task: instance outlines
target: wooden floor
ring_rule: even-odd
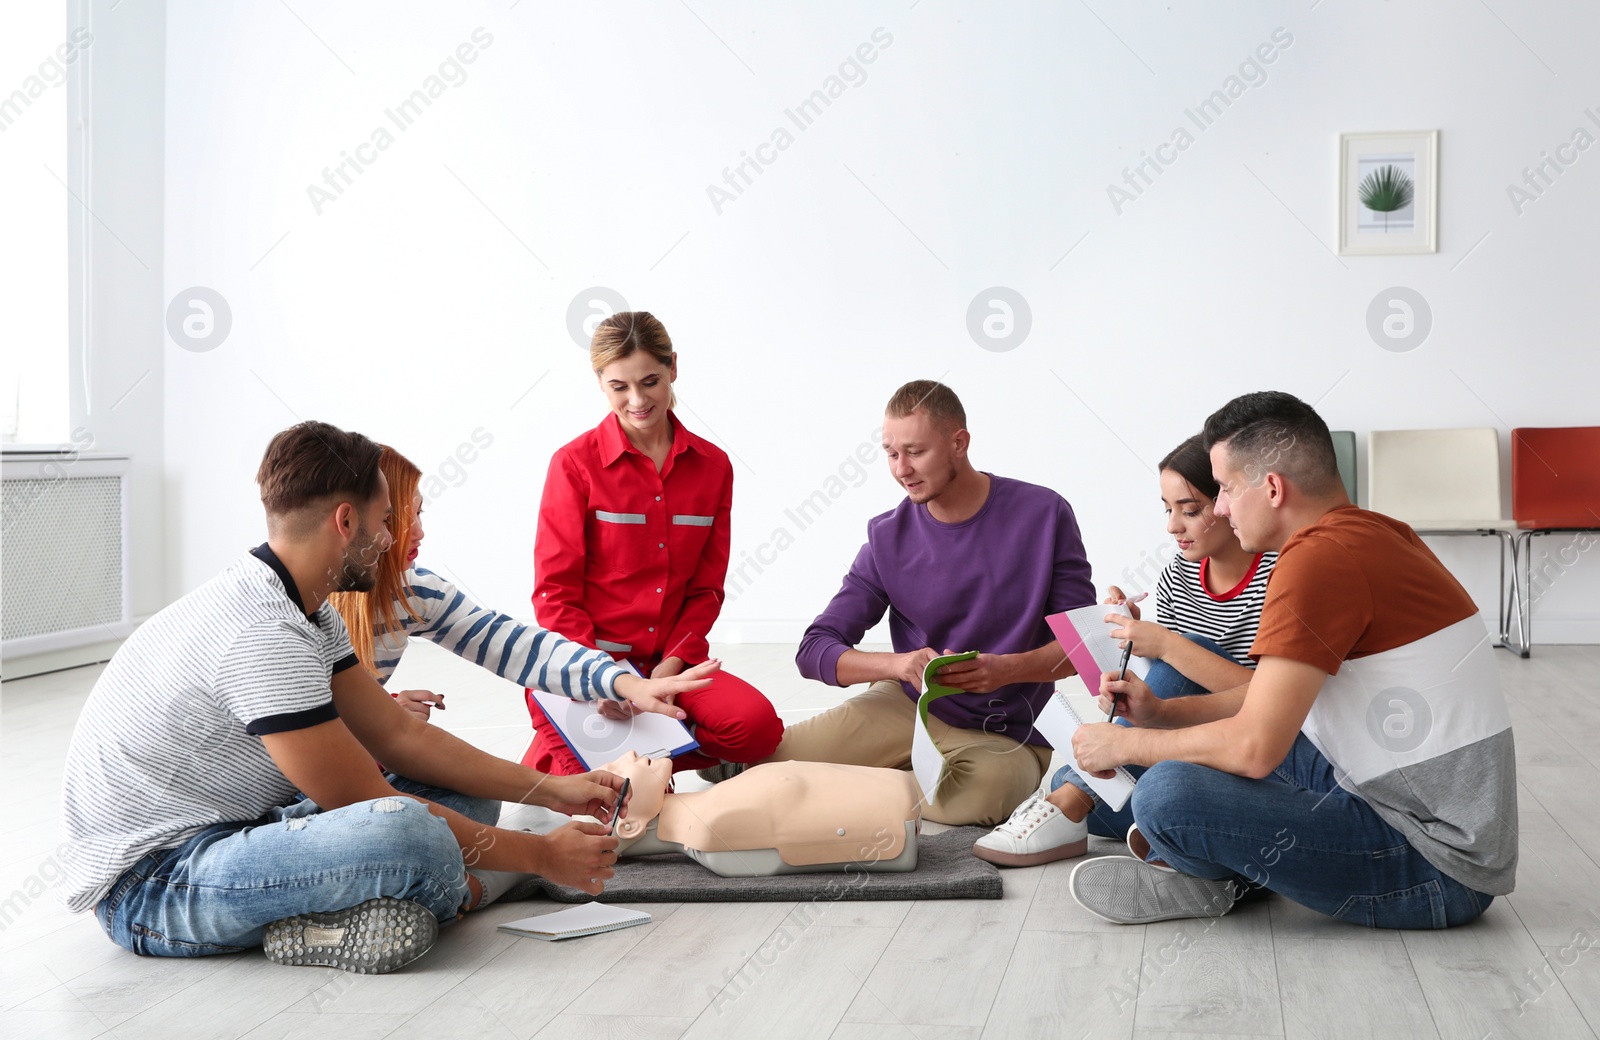
[[[1373,932],[1323,919],[1274,896],[1218,920],[1120,928],[1078,909],[1066,887],[1072,862],[1006,872],[1004,900],[835,903],[798,915],[793,904],[651,904],[652,925],[556,945],[507,937],[494,924],[541,910],[540,902],[495,906],[449,929],[429,956],[400,973],[376,978],[270,965],[257,953],[182,961],[139,958],[112,947],[90,916],[71,917],[56,902],[59,789],[65,747],[98,666],[10,682],[0,692],[0,778],[8,795],[0,826],[0,1038],[304,1038],[659,1038],[733,1036],[837,1038],[1138,1037],[1594,1038],[1600,1023],[1600,770],[1600,648],[1596,647],[1539,647],[1530,661],[1497,654],[1515,725],[1521,793],[1522,850],[1518,889],[1471,926],[1443,933]],[[409,654],[397,682],[449,694],[440,723],[496,754],[520,756],[529,732],[518,690],[427,645]],[[789,722],[838,702],[840,693],[798,679],[787,647],[722,647],[728,667],[770,693]],[[1091,854],[1119,854],[1108,842]]]

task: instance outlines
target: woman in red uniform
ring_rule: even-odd
[[[648,312],[619,312],[599,324],[591,340],[591,361],[611,411],[597,426],[564,446],[552,458],[540,505],[535,551],[536,579],[533,603],[538,624],[573,641],[608,652],[652,678],[670,677],[708,659],[707,634],[721,610],[729,551],[733,472],[726,453],[685,428],[673,412],[677,357],[663,324]],[[768,699],[750,684],[721,670],[706,689],[677,696],[700,749],[675,758],[674,770],[758,762],[776,751],[783,727]],[[557,776],[585,771],[531,695],[526,698],[536,735],[522,762]],[[608,715],[631,710],[632,704],[606,706]]]

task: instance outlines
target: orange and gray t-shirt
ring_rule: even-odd
[[[1409,526],[1381,514],[1347,506],[1332,510],[1291,537],[1283,547],[1271,578],[1251,657],[1277,656],[1311,664],[1329,673],[1301,729],[1334,766],[1341,786],[1364,799],[1438,869],[1476,891],[1497,895],[1512,891],[1518,854],[1517,804],[1513,736],[1487,628],[1471,598]]]

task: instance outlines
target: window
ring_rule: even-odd
[[[84,63],[83,49],[93,42],[87,28],[68,29],[68,6],[63,1],[10,5],[0,42],[0,199],[4,199],[4,249],[0,249],[0,276],[7,305],[0,309],[0,442],[56,445],[69,440],[69,205],[73,205],[68,189],[69,92]]]

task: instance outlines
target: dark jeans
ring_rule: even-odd
[[[1437,869],[1363,799],[1339,786],[1333,764],[1301,733],[1283,763],[1268,777],[1257,781],[1182,761],[1161,762],[1145,771],[1130,802],[1140,830],[1151,845],[1150,857],[1192,876],[1213,879],[1233,878],[1277,893],[1321,913],[1351,923],[1380,928],[1435,929],[1465,924],[1482,914],[1494,897],[1469,888]]]

